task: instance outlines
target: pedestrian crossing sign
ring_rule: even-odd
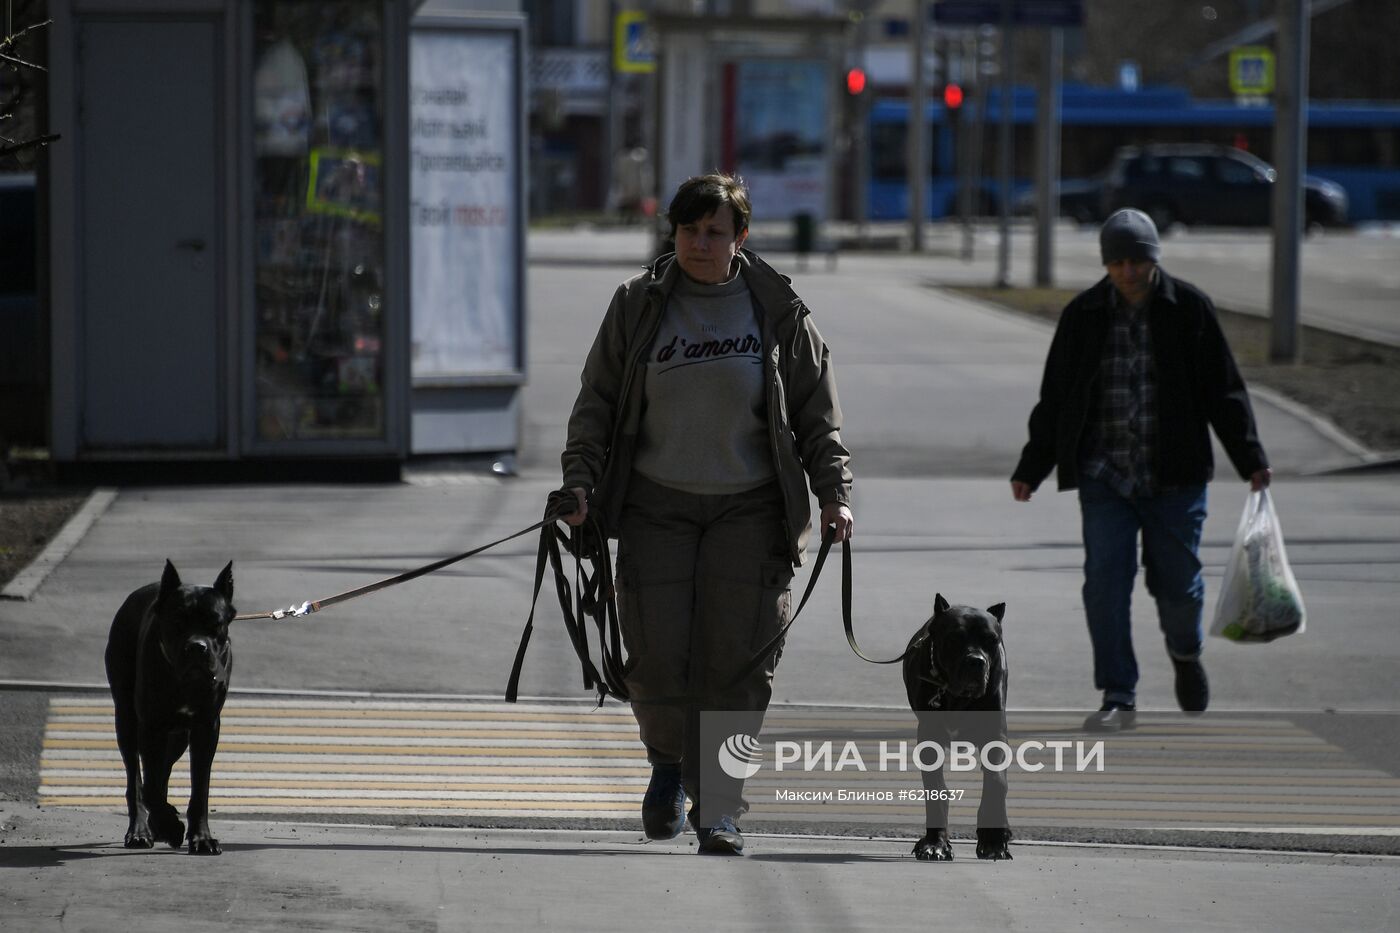
[[[1275,76],[1275,61],[1273,51],[1267,47],[1255,46],[1233,48],[1229,57],[1229,78],[1231,90],[1236,96],[1266,95],[1274,92]]]
[[[656,67],[653,35],[648,23],[647,13],[639,10],[627,10],[617,13],[614,25],[614,67],[616,71],[627,73],[653,73]]]

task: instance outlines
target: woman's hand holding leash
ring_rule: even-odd
[[[853,514],[847,506],[841,503],[834,502],[822,507],[820,522],[823,530],[829,526],[834,526],[835,530],[833,542],[841,542],[849,539],[853,533]]]
[[[579,487],[568,487],[569,491],[573,492],[577,501],[577,510],[563,517],[563,521],[571,527],[581,526],[587,518],[588,508],[585,489]]]

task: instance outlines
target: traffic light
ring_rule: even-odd
[[[846,76],[846,87],[849,94],[855,96],[862,94],[866,87],[867,81],[867,77],[865,72],[862,68],[854,67],[847,71]]]
[[[950,82],[945,85],[943,89],[942,99],[945,106],[949,111],[956,111],[960,109],[963,103],[964,97],[963,90],[959,84]]]

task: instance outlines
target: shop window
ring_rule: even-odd
[[[260,0],[255,7],[255,229],[256,233],[255,428],[259,442],[315,438],[378,439],[385,435],[385,343],[383,197],[383,5],[377,0]]]

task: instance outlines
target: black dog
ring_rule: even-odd
[[[128,848],[151,848],[158,838],[176,849],[187,839],[176,809],[167,801],[170,770],[188,747],[190,751],[191,794],[187,812],[189,853],[220,855],[219,841],[211,835],[208,819],[208,801],[211,767],[218,744],[221,712],[229,687],[233,660],[227,629],[234,616],[232,562],[221,571],[212,587],[183,585],[173,565],[167,560],[160,583],[143,586],[129,596],[114,617],[105,656],[107,674],[114,700],[117,741],[126,770],[129,825],[123,843]]]
[[[908,699],[919,720],[918,741],[933,742],[945,748],[954,739],[970,742],[980,750],[991,741],[1007,741],[1006,708],[1008,672],[1001,628],[1005,606],[1002,602],[983,611],[966,606],[952,606],[940,595],[935,596],[934,613],[910,641],[902,667]],[[995,860],[1012,859],[1008,846],[1011,838],[1006,810],[1007,788],[1006,771],[983,768],[982,796],[977,819],[977,858]],[[913,852],[918,860],[950,860],[954,857],[947,832],[948,798],[943,769],[921,771],[926,797],[926,835],[916,842]]]

